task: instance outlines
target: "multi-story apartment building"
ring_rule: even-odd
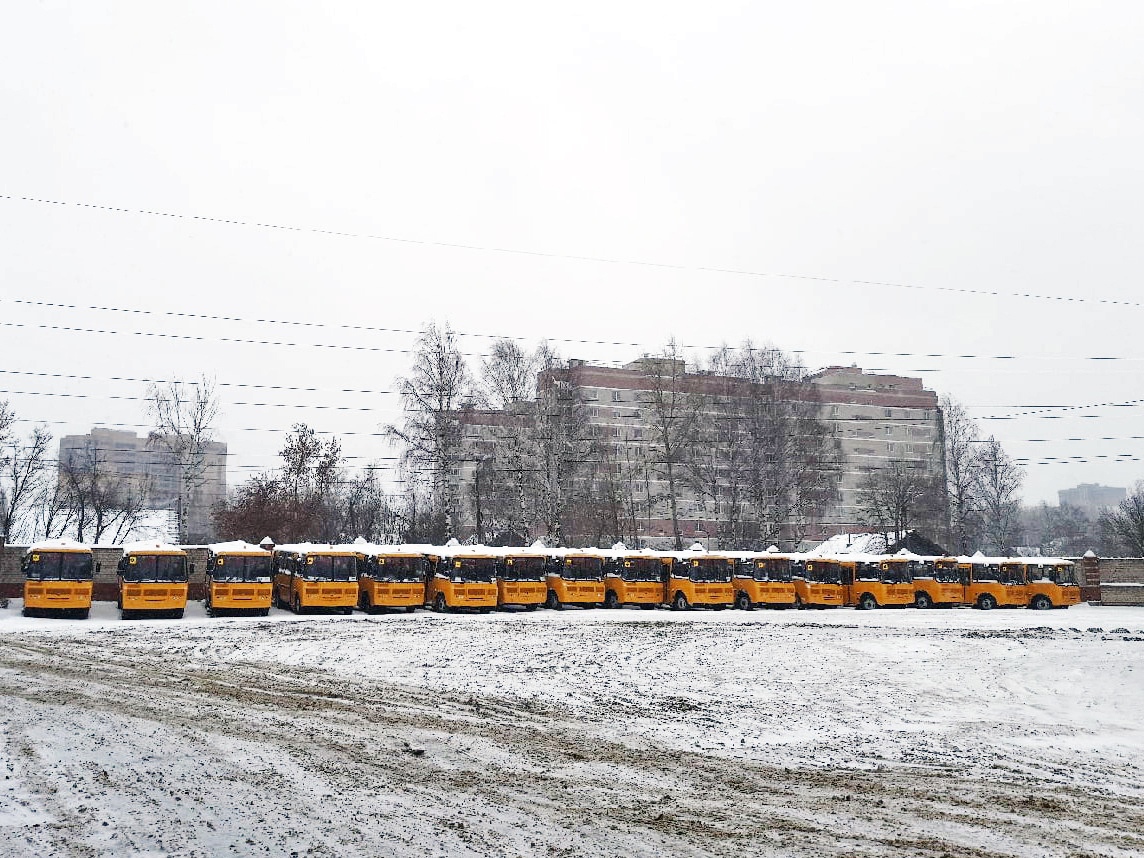
[[[626,508],[609,512],[614,520],[626,519],[631,537],[647,547],[670,548],[674,540],[666,471],[657,429],[656,392],[669,377],[689,417],[728,420],[727,402],[775,395],[768,385],[706,373],[687,373],[682,362],[645,357],[618,368],[571,360],[566,368],[547,372],[538,381],[539,386],[561,384],[565,395],[577,404],[592,449],[590,465],[579,472],[578,480],[621,486]],[[807,378],[808,384],[797,386],[803,412],[816,417],[839,464],[837,493],[798,524],[802,535],[816,539],[861,528],[857,491],[863,476],[893,460],[906,460],[935,475],[944,475],[941,418],[936,395],[923,387],[920,379],[867,373],[856,367],[830,367]],[[463,454],[454,474],[458,532],[464,538],[477,530],[472,497],[481,495],[478,467],[493,461],[515,433],[527,431],[530,419],[525,412],[471,411],[463,413]],[[675,474],[676,517],[682,539],[716,548],[726,546],[728,506],[734,500],[697,489],[692,474],[680,465]],[[579,520],[569,537],[591,541],[604,537],[606,529]],[[498,479],[495,471],[485,472],[485,483]],[[534,527],[529,537],[542,535]]]
[[[89,434],[62,436],[59,445],[59,460],[61,465],[86,470],[96,467],[110,476],[123,481],[123,488],[144,496],[147,508],[179,512],[181,469],[170,453],[159,446],[150,444],[147,436],[138,436],[132,432],[93,427]],[[184,515],[188,537],[191,542],[201,542],[212,538],[213,530],[211,515],[214,506],[226,497],[226,465],[227,445],[222,442],[208,442],[205,447],[202,483],[193,493]]]
[[[1116,506],[1127,498],[1127,489],[1123,487],[1113,487],[1096,484],[1080,484],[1074,488],[1058,490],[1059,504],[1076,507],[1084,511],[1089,517],[1094,519],[1106,510]]]

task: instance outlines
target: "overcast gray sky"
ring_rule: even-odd
[[[810,368],[842,363],[922,377],[927,387],[957,399],[1027,467],[1025,501],[1056,501],[1056,490],[1089,481],[1125,486],[1144,476],[1141,207],[1144,203],[1144,4],[1132,2],[913,2],[693,3],[417,3],[6,3],[0,38],[0,393],[25,420],[46,420],[58,435],[102,424],[146,428],[140,379],[215,376],[221,386],[220,434],[232,451],[231,481],[274,463],[282,431],[298,420],[340,434],[356,465],[394,454],[376,434],[399,405],[390,391],[426,321],[450,322],[475,356],[498,334],[551,340],[566,357],[625,362],[676,337],[700,358],[708,347],[750,338],[800,352]]]

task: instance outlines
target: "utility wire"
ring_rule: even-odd
[[[119,207],[95,203],[68,201],[0,193],[0,200],[128,214],[176,220],[356,239],[362,239],[414,246],[432,247],[495,254],[598,263],[610,265],[700,273],[713,273],[756,278],[794,279],[803,281],[916,290],[989,297],[1011,297],[1071,304],[1086,304],[1138,308],[1144,307],[1144,302],[1075,295],[1061,296],[956,287],[943,287],[885,281],[830,277],[712,266],[697,266],[641,260],[472,244],[311,227],[164,211]]]

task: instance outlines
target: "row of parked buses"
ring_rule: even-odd
[[[929,607],[1067,607],[1081,600],[1073,562],[1059,558],[923,557],[911,554],[822,556],[774,552],[706,552],[698,545],[685,552],[613,549],[513,548],[450,545],[296,544],[267,549],[241,541],[207,545],[205,604],[208,614],[239,613],[267,614],[272,605],[301,613],[318,610],[374,612],[429,607],[441,612],[464,609],[598,607],[740,608]],[[117,567],[117,604],[124,618],[144,613],[182,617],[188,596],[189,576],[195,569],[183,547],[153,543],[126,544]],[[93,574],[99,570],[90,547],[63,539],[28,547],[24,560],[24,614],[52,613],[86,617],[91,606]]]

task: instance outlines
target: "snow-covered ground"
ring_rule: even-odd
[[[98,603],[88,621],[21,618],[18,600],[0,614],[0,769],[0,855],[749,855],[1144,855],[1144,609],[1078,606],[1064,611],[997,610],[768,612],[575,611],[472,615],[406,614],[210,619],[194,604],[183,620],[120,621],[110,604]]]

